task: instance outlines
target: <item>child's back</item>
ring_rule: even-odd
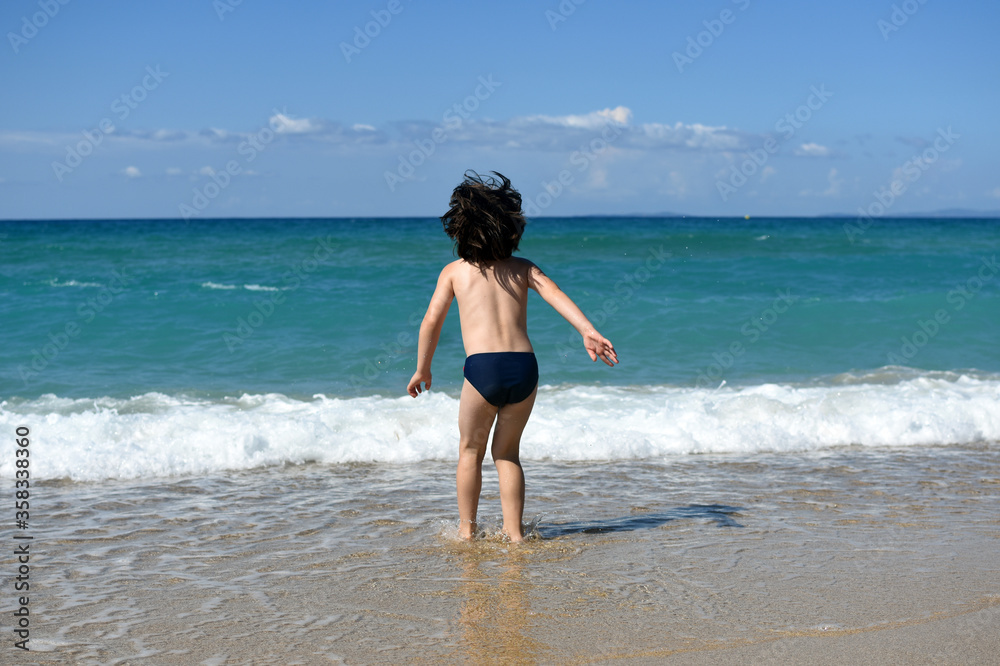
[[[431,385],[431,362],[451,301],[457,299],[466,357],[459,415],[460,451],[457,478],[461,538],[473,538],[477,529],[476,518],[482,481],[482,467],[491,428],[495,425],[491,450],[499,474],[504,533],[515,543],[523,539],[524,478],[519,459],[520,436],[533,407],[538,381],[538,367],[527,333],[527,290],[534,289],[581,333],[585,348],[593,361],[599,358],[610,367],[619,361],[611,343],[597,332],[577,306],[539,268],[526,259],[512,257],[524,228],[520,195],[510,187],[510,181],[496,173],[500,180],[483,181],[478,175],[469,177],[453,191],[450,210],[442,218],[447,233],[455,240],[460,259],[443,268],[420,329],[417,370],[406,387],[413,398]]]
[[[511,257],[482,266],[477,266],[460,259],[448,265],[441,276],[450,279],[459,308],[462,334],[466,355],[487,352],[516,351],[531,352],[533,349],[527,335],[527,306],[530,272],[534,265],[524,259]]]

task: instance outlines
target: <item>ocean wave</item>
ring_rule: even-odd
[[[214,400],[150,393],[130,398],[68,399],[50,395],[31,400],[13,400],[0,403],[0,422],[7,433],[22,425],[31,429],[31,471],[35,479],[101,480],[190,475],[314,461],[326,463],[410,463],[425,460],[452,460],[456,455],[458,399],[432,391],[415,400],[407,396],[336,398],[319,395],[303,400],[278,394],[252,395]],[[617,459],[659,459],[688,454],[810,451],[839,446],[918,446],[1000,441],[1000,380],[963,376],[921,376],[893,383],[843,383],[820,386],[763,385],[715,391],[691,388],[642,386],[628,387],[542,386],[522,440],[522,457],[531,460],[583,461]],[[0,460],[0,477],[14,477],[13,456]]]
[[[279,291],[283,290],[282,288],[255,284],[245,284],[241,287],[237,285],[225,284],[217,283],[209,281],[200,284],[201,288],[221,290],[233,290],[241,288],[252,291]]]
[[[99,283],[89,282],[82,282],[75,280],[69,280],[61,283],[56,277],[47,282],[48,285],[54,287],[70,287],[93,288],[99,288],[105,286]]]

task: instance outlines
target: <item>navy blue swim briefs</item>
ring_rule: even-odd
[[[464,369],[464,376],[488,402],[497,407],[521,402],[531,395],[538,383],[538,367],[534,352],[491,352],[474,354],[466,358]]]

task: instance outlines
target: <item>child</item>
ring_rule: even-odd
[[[619,361],[612,344],[597,331],[571,299],[532,262],[511,256],[518,246],[525,225],[520,195],[502,174],[485,180],[474,172],[467,172],[464,181],[453,191],[448,212],[441,218],[447,235],[455,241],[459,258],[443,268],[420,328],[417,369],[406,389],[414,399],[422,391],[421,384],[430,390],[432,358],[452,299],[457,298],[466,357],[459,413],[460,444],[457,483],[461,539],[469,540],[474,536],[482,481],[482,466],[491,427],[496,421],[491,452],[498,472],[503,516],[502,532],[513,542],[523,541],[524,476],[519,460],[520,437],[533,407],[538,383],[538,368],[526,327],[528,289],[534,289],[582,335],[584,346],[593,362],[599,358],[610,367]]]

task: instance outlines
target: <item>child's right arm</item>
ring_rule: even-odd
[[[431,372],[431,363],[447,313],[454,296],[450,265],[442,270],[438,280],[437,285],[420,328],[418,346],[417,369],[407,386],[407,392],[414,398],[422,391],[421,384],[424,384],[426,389],[430,389],[432,377]]]
[[[528,283],[529,287],[537,291],[542,298],[570,323],[582,335],[584,346],[591,359],[595,362],[599,358],[610,367],[619,362],[612,343],[597,332],[591,323],[575,303],[550,279],[534,263],[528,262],[530,266]]]

